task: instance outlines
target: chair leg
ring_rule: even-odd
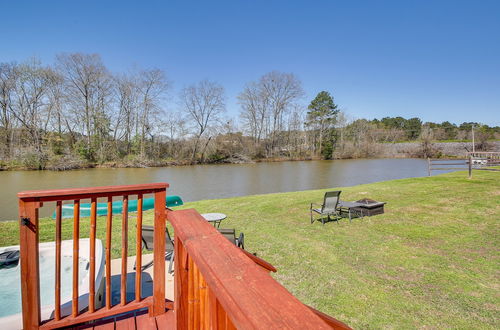
[[[311,211],[310,209],[310,214],[311,224],[314,222],[313,213],[312,209]]]
[[[145,265],[144,264],[141,268],[141,271],[143,271],[153,265],[154,260],[151,261]]]

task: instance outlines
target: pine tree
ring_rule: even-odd
[[[314,100],[312,100],[308,108],[306,125],[316,131],[319,136],[318,139],[318,149],[316,150],[316,154],[322,154],[323,140],[326,134],[332,127],[335,123],[337,119],[337,114],[339,113],[338,106],[334,102],[334,100],[330,93],[325,91],[320,91],[317,95]]]

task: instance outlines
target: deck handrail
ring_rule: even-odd
[[[116,196],[121,196],[126,194],[133,195],[139,193],[147,194],[155,192],[159,190],[164,190],[169,187],[169,183],[151,183],[147,184],[122,185],[110,186],[89,187],[77,188],[58,189],[46,190],[40,190],[22,191],[17,194],[18,198],[26,199],[29,198],[37,198],[41,201],[57,200],[62,198],[65,200],[71,200],[80,195],[80,199],[87,199],[91,197],[84,197],[86,196],[93,195],[91,196],[100,195],[99,197]]]
[[[270,329],[274,328],[287,329],[332,329],[350,329],[346,325],[308,307],[302,303],[273,278],[266,269],[257,264],[240,249],[226,239],[194,209],[167,212],[167,220],[173,225],[175,232],[175,273],[174,277],[175,289],[174,308],[176,316],[177,329],[205,328],[222,329]]]
[[[48,329],[68,326],[141,308],[147,307],[152,317],[165,313],[165,216],[167,183],[146,184],[50,190],[25,191],[18,193],[19,202],[21,285],[23,329]],[[39,208],[49,201],[56,201],[55,238],[55,303],[54,318],[49,320],[41,320],[39,258]],[[63,201],[74,201],[73,234],[73,285],[72,312],[68,315],[62,315],[60,291],[61,283],[61,228],[62,222],[61,211]],[[155,201],[154,206],[154,268],[153,295],[143,299],[141,295],[141,257],[142,202],[144,194],[154,194]],[[91,199],[89,271],[89,294],[88,311],[81,313],[78,304],[79,295],[78,288],[78,271],[80,211],[79,202],[83,199]],[[105,266],[107,288],[104,307],[97,309],[94,299],[95,293],[95,249],[97,218],[96,208],[98,198],[106,198],[108,209],[106,221]],[[120,304],[112,306],[110,289],[111,279],[111,238],[113,218],[112,209],[113,197],[123,197],[123,208],[121,225],[122,233],[122,259],[120,293]],[[127,204],[130,196],[137,195],[138,201],[136,244],[134,248],[138,255],[136,263],[136,290],[135,301],[126,301],[126,282],[128,247],[128,211]]]

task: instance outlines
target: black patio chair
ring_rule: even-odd
[[[337,221],[341,218],[341,211],[339,207],[339,197],[342,191],[329,191],[331,192],[326,192],[324,196],[324,200],[322,205],[315,203],[311,203],[310,209],[311,225],[315,221],[314,217],[314,213],[319,214],[321,221],[324,226],[326,217],[329,222],[332,218]]]
[[[235,229],[230,229],[218,228],[218,231],[231,242],[236,245],[236,246],[241,248],[244,249],[244,234],[245,233],[241,232],[238,238],[236,238],[236,236]]]
[[[154,241],[154,226],[142,226],[142,247],[149,251],[153,251]],[[165,258],[169,257],[169,265],[168,272],[170,275],[173,271],[172,268],[174,257],[174,244],[173,240],[170,235],[168,228],[166,226],[166,253]],[[153,261],[152,261],[141,267],[141,271],[143,271],[149,267],[153,265]],[[134,270],[136,268],[134,265]]]

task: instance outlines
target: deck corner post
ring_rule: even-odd
[[[188,328],[188,292],[189,288],[188,277],[188,257],[187,252],[184,248],[183,243],[177,234],[174,239],[174,249],[175,253],[174,266],[175,271],[174,274],[174,310],[176,317],[176,325],[177,329],[184,329]]]
[[[154,261],[153,265],[154,269],[153,294],[153,299],[152,312],[150,309],[150,316],[157,316],[165,313],[165,258],[166,244],[165,246],[166,239],[165,235],[166,227],[166,188],[155,192],[154,215]]]
[[[39,257],[38,244],[39,242],[38,209],[36,201],[30,200],[19,199],[20,233],[20,253],[21,275],[21,291],[23,323],[23,329],[38,329],[41,321],[39,269]]]

